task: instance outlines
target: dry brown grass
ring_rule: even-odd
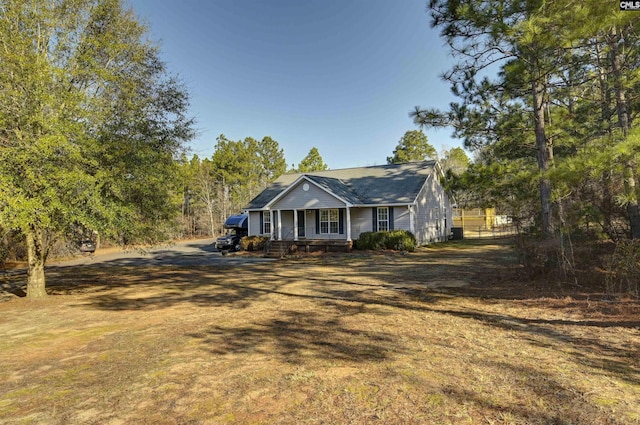
[[[12,424],[49,423],[168,424],[640,424],[640,308],[635,301],[604,301],[597,288],[565,288],[545,281],[531,282],[521,279],[510,247],[503,242],[447,243],[410,254],[353,254],[293,259],[243,268],[109,268],[85,267],[50,276],[49,299],[35,303],[20,299],[0,303],[0,423]]]

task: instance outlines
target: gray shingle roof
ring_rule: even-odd
[[[285,174],[281,176],[250,202],[244,209],[251,210],[262,209],[274,198],[285,190],[300,177],[304,175],[319,186],[354,205],[408,204],[414,201],[429,175],[434,171],[435,161],[425,161],[407,163],[331,170],[306,173]]]

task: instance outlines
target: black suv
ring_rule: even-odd
[[[224,256],[229,251],[241,251],[241,244],[240,242],[241,238],[248,235],[248,219],[247,215],[241,214],[231,216],[224,222],[224,228],[229,229],[229,233],[217,239],[215,246],[217,250],[221,252]]]
[[[216,249],[224,254],[229,251],[233,252],[241,250],[241,246],[240,241],[242,237],[247,236],[247,232],[240,229],[232,229],[228,234],[217,239],[216,244]]]

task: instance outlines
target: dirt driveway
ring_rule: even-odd
[[[18,298],[0,304],[0,423],[73,424],[459,424],[623,424],[640,423],[640,309],[637,302],[603,299],[602,294],[571,292],[554,285],[553,290],[522,278],[508,242],[447,243],[406,255],[399,253],[318,256],[236,266],[220,262],[208,265],[88,265],[52,270],[49,276],[49,299],[37,303]]]

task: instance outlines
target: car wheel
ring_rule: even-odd
[[[237,243],[234,247],[234,250],[237,252],[241,251],[241,244]]]

